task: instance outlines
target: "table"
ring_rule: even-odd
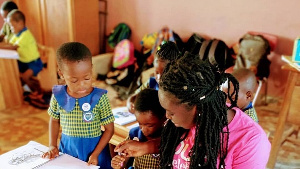
[[[128,137],[130,128],[136,126],[138,126],[135,115],[130,113],[128,110],[129,109],[125,106],[121,107],[117,107],[112,109],[112,112],[115,118],[114,125],[114,134],[111,139],[109,143],[113,145],[117,145]]]
[[[267,167],[271,169],[275,167],[275,165],[278,153],[279,150],[282,142],[282,138],[284,131],[285,124],[286,122],[290,122],[294,124],[300,124],[300,120],[299,113],[300,106],[298,105],[300,100],[300,95],[299,91],[300,87],[298,83],[299,82],[300,74],[300,70],[295,67],[294,63],[290,62],[291,60],[291,56],[282,56],[282,60],[286,62],[287,64],[283,66],[282,65],[282,70],[290,71],[289,72],[288,78],[287,82],[288,82],[286,87],[282,105],[279,114],[278,121],[276,129],[272,143],[271,151]]]
[[[19,58],[17,51],[11,50],[0,49],[0,111],[3,110],[15,107],[21,105],[23,102],[23,92],[20,80],[18,67],[17,64],[17,60],[15,60]]]
[[[126,127],[133,125],[136,125],[137,123],[137,121],[133,121],[135,122],[132,122],[122,126],[123,125],[121,125],[114,123],[114,134],[109,142],[109,143],[113,145],[117,145],[123,141],[128,137],[129,133],[129,131],[130,129]]]

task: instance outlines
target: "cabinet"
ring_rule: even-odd
[[[93,55],[99,54],[99,0],[30,0],[14,0],[18,5],[20,10],[24,12],[26,19],[26,25],[32,32],[39,43],[48,47],[52,47],[56,50],[62,43],[73,41],[77,41],[82,43],[86,45],[91,51]]]

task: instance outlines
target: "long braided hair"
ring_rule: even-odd
[[[196,106],[195,125],[196,125],[195,142],[189,154],[190,158],[190,168],[193,169],[199,168],[204,169],[208,169],[225,168],[225,159],[227,154],[229,134],[228,126],[226,100],[227,94],[221,91],[219,88],[227,79],[234,84],[235,94],[237,96],[238,88],[238,83],[232,75],[226,73],[214,71],[213,67],[207,60],[203,61],[199,59],[192,59],[187,63],[187,57],[192,58],[191,54],[186,53],[183,57],[176,62],[171,63],[165,69],[160,82],[160,90],[163,90],[173,95],[180,100],[181,103],[186,103],[190,106]],[[177,127],[169,120],[165,126],[161,138],[161,145],[160,149],[161,155],[161,168],[165,169],[172,168],[172,164],[173,158],[176,148],[179,144],[188,134],[189,130]],[[232,105],[230,108],[236,104],[237,97],[235,99],[231,99]],[[218,167],[217,162],[218,156],[220,160]]]
[[[156,53],[155,57],[157,57],[157,58],[165,61],[169,61],[171,62],[177,60],[180,56],[180,52],[176,44],[177,43],[175,43],[171,41],[166,41],[166,42],[159,46],[159,48]]]

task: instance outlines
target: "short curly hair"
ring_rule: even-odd
[[[61,68],[62,64],[63,61],[80,62],[78,61],[88,60],[92,61],[92,56],[90,50],[83,44],[79,42],[69,42],[62,44],[58,49],[56,53],[58,66]]]

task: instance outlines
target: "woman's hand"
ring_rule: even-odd
[[[133,140],[126,140],[115,147],[114,151],[117,152],[124,154],[125,157],[136,157],[141,156],[147,154],[149,154],[148,146],[146,145],[149,143],[145,142],[141,142]]]

